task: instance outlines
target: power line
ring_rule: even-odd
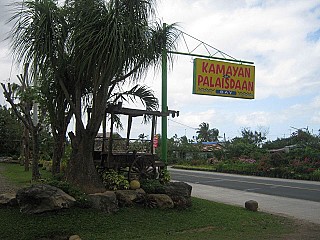
[[[192,127],[182,123],[169,119],[168,120],[178,124],[189,128],[195,130],[197,130],[197,128]]]

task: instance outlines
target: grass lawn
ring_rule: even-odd
[[[0,174],[4,176],[13,183],[18,186],[23,186],[30,185],[32,177],[32,171],[31,166],[29,171],[27,172],[24,171],[24,166],[17,164],[0,163],[0,168],[2,169],[3,168],[5,170],[0,170]],[[46,179],[51,177],[51,173],[47,171],[40,168],[39,167],[40,173],[42,178]]]
[[[179,169],[194,170],[209,171],[213,171],[215,172],[217,168],[212,165],[198,165],[194,166],[190,165],[180,165],[176,164],[172,166],[175,168]]]
[[[37,215],[28,215],[20,213],[18,208],[0,209],[0,239],[38,240],[39,239],[69,239],[67,238],[57,238],[57,236],[69,236],[75,234],[79,235],[82,240],[109,239],[121,240],[126,239],[155,239],[159,240],[172,239],[179,239],[183,240],[196,239],[283,239],[283,235],[295,232],[293,221],[289,219],[260,212],[251,212],[243,208],[223,204],[194,198],[192,208],[185,210],[166,210],[139,208],[123,208],[115,214],[108,215],[91,209],[83,209],[75,208],[58,212],[54,212]],[[27,182],[30,182],[31,176],[27,177],[22,167],[18,165],[12,166],[2,165],[5,169],[0,172],[10,179],[16,179],[15,182],[23,185]]]
[[[69,236],[75,234],[79,235],[83,239],[92,240],[99,239],[103,240],[110,239],[163,239],[182,239],[180,240],[192,239],[276,239],[282,235],[293,231],[293,226],[291,221],[284,218],[270,215],[258,212],[250,212],[244,209],[194,198],[193,201],[193,207],[187,210],[166,210],[135,208],[125,208],[114,214],[108,215],[89,209],[73,209],[60,212],[37,215],[27,215],[20,213],[18,209],[0,209],[0,225],[1,239],[18,239],[22,240],[53,239],[53,236],[60,235]]]

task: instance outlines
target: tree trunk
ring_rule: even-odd
[[[62,159],[64,151],[65,145],[65,132],[62,133],[60,132],[54,136],[54,145],[52,163],[52,174],[55,175],[59,174],[60,172],[61,159]]]
[[[23,149],[24,163],[25,171],[29,171],[30,159],[30,137],[29,130],[28,128],[24,126],[23,141]]]
[[[82,131],[81,137],[79,136],[75,137],[72,132],[69,135],[71,139],[72,147],[72,152],[71,157],[68,163],[67,170],[67,180],[87,193],[92,193],[103,192],[107,189],[105,189],[94,165],[93,158],[94,137],[88,136],[85,131]]]
[[[40,157],[39,151],[40,147],[38,146],[40,145],[39,138],[39,134],[38,127],[35,127],[32,132],[33,148],[33,152],[32,169],[32,180],[36,181],[37,180],[40,178],[39,165],[38,167],[39,159],[39,155]]]

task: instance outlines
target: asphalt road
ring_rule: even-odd
[[[169,168],[172,180],[178,181],[182,181],[191,183],[217,187],[238,190],[242,191],[283,197],[295,199],[308,200],[320,203],[320,182],[307,181],[293,180],[270,178],[235,175],[219,173],[194,171],[175,169]]]

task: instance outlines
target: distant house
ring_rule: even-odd
[[[289,153],[290,151],[294,149],[298,148],[300,147],[296,144],[292,145],[286,146],[285,147],[278,149],[273,149],[269,150],[270,153],[274,153],[279,152]]]
[[[217,142],[208,142],[194,143],[199,145],[202,152],[210,152],[223,149],[224,148],[223,143],[219,142],[215,141]]]

